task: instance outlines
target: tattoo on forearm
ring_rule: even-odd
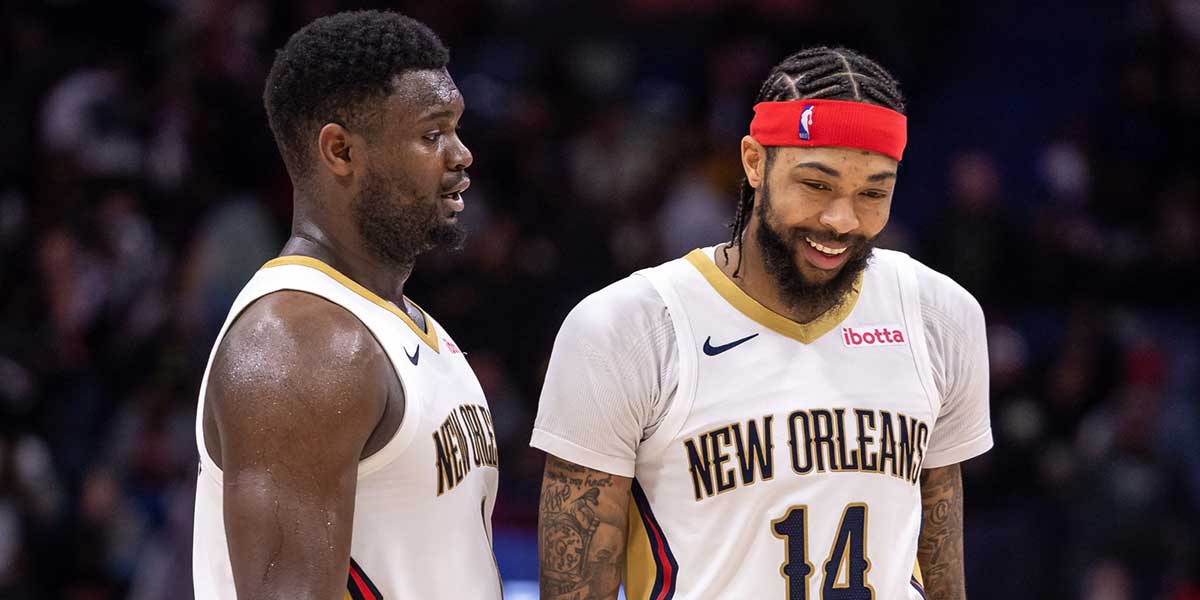
[[[614,477],[548,456],[540,504],[539,533],[541,581],[541,597],[550,600],[583,600],[615,598],[620,583],[626,520],[625,514],[603,504],[601,492],[615,486]]]
[[[965,585],[963,539],[963,495],[961,471],[958,465],[928,470],[921,475],[923,520],[919,541],[918,557],[928,598],[932,600],[965,600]]]

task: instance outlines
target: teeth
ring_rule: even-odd
[[[831,255],[839,255],[847,250],[848,248],[835,249],[827,247],[812,240],[812,239],[805,237],[806,241],[813,247],[823,253]]]

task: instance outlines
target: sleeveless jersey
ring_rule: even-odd
[[[426,314],[426,331],[421,331],[403,311],[316,259],[289,255],[268,262],[240,292],[213,347],[200,391],[196,430],[201,466],[197,487],[194,539],[193,574],[196,598],[236,599],[223,519],[222,474],[206,450],[202,422],[209,371],[222,338],[240,313],[255,300],[280,289],[312,293],[348,310],[368,328],[388,356],[405,392],[403,423],[381,450],[359,462],[346,599],[388,600],[404,598],[501,598],[501,586],[491,544],[491,518],[497,491],[497,453],[491,417],[483,392],[464,356],[441,326]]]
[[[922,512],[918,478],[939,405],[925,339],[914,260],[900,253],[878,249],[858,285],[858,297],[810,326],[792,322],[756,303],[718,270],[710,248],[641,272],[664,299],[676,332],[679,380],[676,395],[657,429],[639,446],[631,499],[625,583],[629,599],[772,598],[819,600],[924,599],[916,557]]]

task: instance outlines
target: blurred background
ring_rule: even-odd
[[[523,581],[536,580],[535,517],[543,456],[527,446],[546,360],[562,317],[585,295],[638,269],[728,238],[740,172],[737,151],[758,87],[772,65],[801,46],[822,43],[857,47],[893,71],[909,96],[910,138],[883,247],[904,250],[958,280],[979,298],[988,315],[995,449],[966,465],[968,581],[972,599],[1046,598],[1195,600],[1200,597],[1200,297],[1200,2],[1193,0],[908,3],[889,0],[504,0],[377,3],[327,0],[5,0],[0,9],[0,588],[0,599],[185,599],[190,593],[191,514],[197,458],[192,431],[199,377],[229,304],[258,266],[276,254],[289,229],[291,188],[269,132],[259,96],[275,48],[304,23],[342,8],[393,7],[429,23],[452,48],[451,71],[468,101],[463,136],[475,155],[466,219],[473,234],[465,253],[423,256],[406,291],[453,331],[488,393],[503,454],[495,528],[501,571],[515,594]]]

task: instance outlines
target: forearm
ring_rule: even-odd
[[[966,600],[965,584],[963,538],[963,495],[960,465],[952,465],[947,467],[926,470],[921,477],[923,520],[919,539],[918,558],[927,595],[930,600]]]
[[[548,456],[541,497],[539,520],[539,546],[541,597],[546,600],[614,600],[617,596],[623,564],[630,479],[596,471]]]

